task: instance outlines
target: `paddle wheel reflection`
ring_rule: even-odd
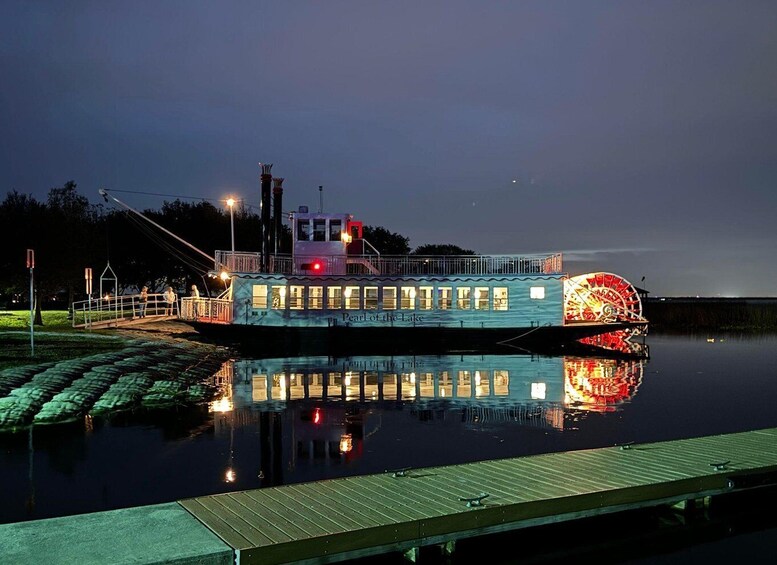
[[[564,364],[565,380],[565,392],[568,405],[574,405],[579,408],[595,411],[615,411],[619,405],[632,399],[641,383],[643,376],[643,362],[639,360],[630,360],[594,359],[579,358],[575,359],[566,359]]]

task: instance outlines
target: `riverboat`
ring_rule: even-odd
[[[363,236],[363,224],[350,213],[310,212],[306,206],[288,214],[282,213],[282,179],[271,177],[271,165],[264,164],[261,179],[261,250],[256,252],[215,251],[213,277],[223,278],[227,290],[216,298],[192,297],[182,298],[180,317],[204,334],[215,335],[269,354],[341,352],[438,352],[488,350],[560,351],[567,347],[580,344],[629,352],[642,346],[634,338],[647,332],[640,296],[633,285],[617,274],[602,272],[571,276],[563,270],[561,253],[529,255],[424,256],[418,255],[388,256],[380,253]],[[292,238],[291,253],[279,253],[283,216],[288,220]],[[272,187],[274,214],[270,217]]]

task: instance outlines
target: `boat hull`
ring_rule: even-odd
[[[554,355],[565,353],[581,353],[596,349],[581,345],[577,340],[610,332],[635,327],[632,323],[592,324],[573,324],[561,326],[542,326],[507,328],[447,328],[359,327],[339,326],[326,328],[304,327],[276,327],[213,323],[189,321],[190,325],[205,338],[236,349],[243,353],[263,357],[306,355],[327,355],[338,356],[363,354],[440,354],[461,352],[530,353]]]

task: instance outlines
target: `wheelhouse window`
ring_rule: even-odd
[[[329,241],[341,241],[342,235],[342,224],[341,220],[337,219],[330,219],[329,224]]]
[[[493,309],[496,311],[508,311],[508,291],[507,287],[494,287],[493,291],[494,307]]]
[[[267,308],[267,295],[268,289],[267,285],[258,285],[256,284],[252,286],[252,308]]]
[[[397,307],[397,287],[383,287],[383,310],[395,310]]]
[[[364,310],[376,310],[378,307],[378,287],[364,287]]]
[[[313,241],[326,241],[326,219],[313,219]]]
[[[485,287],[475,287],[475,298],[474,305],[475,309],[480,310],[489,310],[489,288]]]
[[[457,309],[469,310],[471,307],[471,288],[467,287],[458,287],[457,290]]]
[[[416,291],[415,287],[401,287],[400,302],[400,309],[415,309],[415,303]]]
[[[438,305],[439,309],[443,310],[447,310],[452,308],[452,288],[448,287],[438,287],[437,291],[438,299]]]
[[[311,286],[308,290],[308,308],[312,310],[318,310],[322,309],[323,305],[323,287],[319,286]]]
[[[342,309],[342,287],[336,286],[331,286],[327,288],[327,309]]]
[[[346,309],[360,309],[360,287],[356,286],[346,286],[344,290],[345,306]]]
[[[530,287],[530,298],[533,299],[544,299],[545,297],[545,287]]]
[[[297,285],[291,285],[289,288],[289,309],[300,310],[304,308],[304,291],[305,287]]]
[[[285,309],[286,305],[286,286],[273,286],[271,290],[272,304],[272,309]]]
[[[308,241],[310,238],[311,229],[309,220],[297,220],[297,240],[304,241]]]
[[[419,299],[419,309],[424,310],[431,310],[433,307],[433,287],[419,287],[418,291]]]

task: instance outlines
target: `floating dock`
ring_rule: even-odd
[[[454,551],[457,540],[652,506],[704,501],[717,495],[777,485],[777,428],[763,430],[646,444],[633,444],[440,467],[399,469],[380,474],[328,480],[192,498],[166,504],[13,524],[0,525],[0,562],[21,565],[43,563],[203,563],[226,564],[329,563],[400,551],[412,561],[422,546],[438,545],[445,551]]]

